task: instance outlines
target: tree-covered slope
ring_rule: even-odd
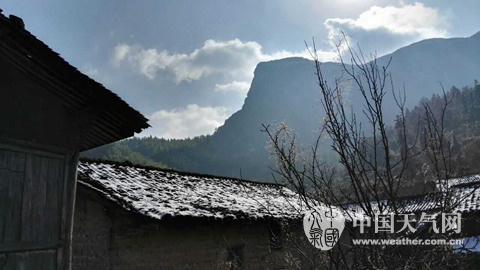
[[[283,121],[297,133],[300,143],[309,144],[318,132],[322,119],[321,108],[319,102],[320,98],[312,61],[301,58],[289,58],[259,64],[256,69],[254,78],[242,109],[232,115],[213,135],[184,140],[167,140],[155,138],[130,139],[84,153],[85,156],[118,160],[129,159],[133,162],[157,162],[169,167],[182,170],[267,181],[271,181],[268,166],[272,166],[266,146],[267,138],[266,134],[261,132],[262,124],[273,125]],[[396,87],[405,87],[407,98],[407,107],[413,108],[423,96],[429,98],[442,92],[439,81],[448,89],[454,85],[460,87],[471,84],[475,79],[480,77],[480,33],[468,38],[432,39],[412,44],[378,59],[379,65],[385,65],[392,58],[390,68]],[[340,63],[324,63],[322,67],[326,81],[333,83],[335,79],[342,76]],[[391,96],[386,96],[385,113],[392,123],[397,111]],[[361,114],[357,103],[358,97],[355,91],[346,84],[347,97],[352,106]],[[321,151],[327,161],[335,159],[326,143]],[[119,154],[119,147],[124,151]]]

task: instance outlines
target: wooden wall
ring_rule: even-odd
[[[61,71],[55,55],[44,55],[43,45],[35,44],[16,44],[31,41],[5,27],[0,32],[0,269],[69,269],[71,265],[71,243],[76,182],[76,172],[79,151],[133,135],[133,131],[148,126],[145,119],[108,91],[80,76]],[[99,116],[100,106],[115,107],[108,117]],[[125,108],[125,114],[110,116],[113,112],[122,112]],[[111,123],[106,119],[114,119],[119,123]],[[1,38],[5,35],[11,37]]]
[[[50,151],[55,147],[74,150],[78,149],[81,143],[81,129],[79,125],[80,117],[75,111],[70,110],[63,105],[61,100],[50,92],[31,75],[23,71],[17,70],[0,52],[0,139],[8,140],[9,139],[21,140],[24,142],[34,142],[43,146]]]
[[[0,269],[69,269],[71,264],[71,233],[73,221],[73,208],[75,193],[76,168],[78,160],[78,153],[82,140],[82,121],[87,121],[89,116],[68,108],[59,98],[47,90],[51,87],[58,87],[53,79],[33,72],[33,64],[16,62],[4,51],[0,51]]]
[[[72,195],[67,188],[72,186],[69,182],[69,159],[67,155],[57,154],[41,151],[21,148],[9,145],[0,144],[0,269],[59,269],[68,268],[69,263],[68,253],[70,249],[69,244],[71,222],[69,220],[72,214],[69,209],[72,199]]]

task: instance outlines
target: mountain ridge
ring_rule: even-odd
[[[266,149],[267,135],[261,132],[262,124],[271,125],[286,122],[296,133],[301,144],[311,143],[318,133],[322,118],[320,103],[320,95],[314,72],[314,64],[312,60],[299,57],[288,58],[259,63],[254,72],[254,77],[246,98],[241,109],[230,116],[214,134],[203,138],[200,143],[164,153],[183,161],[165,161],[171,157],[164,156],[159,160],[155,160],[176,169],[234,177],[271,181],[269,166],[274,166]],[[384,65],[392,58],[390,69],[396,87],[405,87],[407,98],[407,108],[414,108],[422,98],[429,98],[433,95],[442,93],[441,82],[447,91],[451,86],[461,87],[472,84],[474,80],[480,78],[480,32],[469,37],[461,38],[439,38],[424,40],[408,45],[378,58],[377,62],[380,66]],[[331,82],[341,75],[341,63],[326,62],[321,65],[326,81]],[[386,96],[385,105],[387,122],[392,123],[396,112],[392,94]],[[347,87],[346,94],[354,106],[358,106],[359,95]],[[322,151],[325,159],[334,158],[327,144]],[[151,154],[146,157],[154,159]]]

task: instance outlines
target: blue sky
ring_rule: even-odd
[[[314,37],[321,51],[320,56],[325,61],[336,60],[331,44],[335,41],[339,30],[346,32],[352,40],[359,42],[364,51],[376,51],[381,55],[422,39],[437,37],[466,37],[480,31],[480,1],[451,1],[443,0],[421,1],[358,0],[240,1],[161,1],[91,0],[75,1],[47,0],[43,1],[5,0],[0,5],[4,14],[13,14],[23,18],[27,29],[47,44],[73,65],[118,94],[129,103],[147,116],[153,127],[141,134],[170,138],[183,138],[212,133],[230,115],[241,108],[252,78],[254,69],[259,62],[294,56],[306,56],[304,41],[310,41]]]

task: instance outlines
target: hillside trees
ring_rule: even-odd
[[[269,136],[272,157],[276,162],[276,167],[271,169],[276,179],[297,191],[306,206],[311,205],[313,200],[321,205],[341,207],[348,216],[353,204],[369,219],[374,220],[377,213],[390,213],[398,216],[401,212],[400,199],[406,190],[419,183],[423,184],[422,188],[415,187],[421,192],[431,190],[426,181],[435,179],[435,183],[443,192],[440,212],[447,213],[452,211],[452,195],[445,181],[457,174],[452,153],[452,139],[446,128],[446,122],[451,115],[447,114],[447,110],[454,101],[453,94],[447,93],[434,97],[432,103],[424,102],[412,112],[407,111],[405,104],[405,91],[401,88],[396,88],[389,70],[390,61],[384,66],[378,66],[375,55],[365,56],[360,49],[353,49],[344,37],[343,42],[338,48],[339,57],[343,67],[344,76],[332,82],[325,81],[322,71],[322,66],[316,54],[315,45],[312,54],[315,66],[315,72],[321,97],[320,104],[324,112],[323,124],[319,136],[311,148],[306,151],[296,144],[296,135],[291,133],[286,125],[280,125],[274,128],[264,125],[264,131]],[[312,268],[328,265],[332,268],[388,269],[431,268],[438,267],[443,268],[457,264],[458,257],[453,254],[449,246],[354,246],[350,243],[341,243],[328,253],[328,261],[319,262],[308,257],[307,262],[316,262]],[[400,232],[389,234],[377,234],[371,231],[359,237],[358,232],[347,226],[346,233],[352,238],[364,237],[368,239],[383,238],[415,238],[419,235]],[[329,140],[332,149],[338,157],[338,164],[332,165],[319,159],[318,147],[325,137]],[[398,114],[394,127],[389,127],[383,113],[387,98],[393,98]],[[345,85],[351,85],[363,105],[355,107],[350,106],[345,94]],[[302,257],[310,256],[306,246],[296,243],[295,248]],[[421,237],[436,238],[440,235],[427,234]],[[422,171],[424,164],[428,164],[428,172]],[[322,250],[312,256],[322,257]],[[447,233],[441,236],[449,239],[452,235]],[[342,53],[341,48],[346,48],[346,54]],[[452,121],[448,121],[449,125],[457,125]]]

